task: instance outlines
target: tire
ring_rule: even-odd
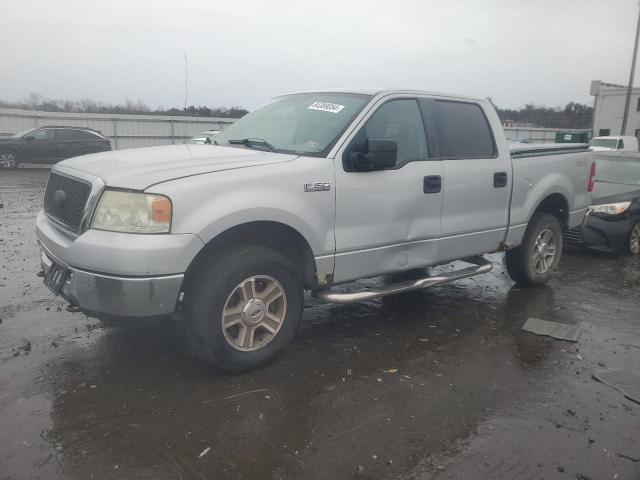
[[[247,371],[266,365],[293,339],[302,315],[304,292],[303,283],[299,272],[290,260],[275,250],[260,246],[244,245],[227,249],[205,258],[187,281],[184,300],[185,322],[185,341],[190,352],[219,370],[232,373]]]
[[[625,253],[628,253],[632,255],[640,255],[640,222],[637,222],[632,228],[627,242],[625,247],[626,249]]]
[[[537,212],[533,216],[528,225],[521,245],[514,249],[506,252],[506,264],[509,275],[516,283],[526,286],[538,286],[546,284],[551,278],[560,260],[563,246],[562,229],[557,218],[547,213]],[[540,249],[535,245],[540,241],[541,243]],[[554,247],[552,256],[551,247]]]
[[[20,162],[20,157],[18,153],[14,150],[10,149],[0,149],[0,169],[16,169]]]

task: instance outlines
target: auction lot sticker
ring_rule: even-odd
[[[339,113],[346,106],[337,104],[322,102],[315,102],[307,108],[309,109],[323,111],[333,113]]]

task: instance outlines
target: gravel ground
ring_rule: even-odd
[[[320,305],[309,300],[297,340],[267,368],[239,376],[222,376],[192,359],[184,352],[180,317],[164,322],[133,322],[107,327],[79,313],[67,313],[64,301],[52,296],[35,274],[39,270],[34,224],[47,176],[46,168],[0,172],[0,479],[338,479],[640,479],[640,406],[592,377],[592,371],[613,368],[640,369],[640,259],[567,251],[555,279],[545,288],[523,290],[510,282],[499,255],[489,257],[497,263],[492,273],[427,291],[349,306]],[[530,316],[579,326],[582,334],[577,344],[526,333],[520,328]]]

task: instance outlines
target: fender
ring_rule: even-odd
[[[545,199],[551,195],[556,194],[562,195],[566,199],[571,210],[570,199],[574,198],[573,187],[570,180],[565,175],[558,173],[553,173],[547,174],[536,182],[532,178],[524,176],[519,176],[515,171],[515,164],[514,166],[514,178],[518,178],[517,184],[514,184],[514,190],[511,205],[511,221],[505,241],[505,245],[509,248],[515,247],[521,243],[524,234],[527,226],[534,213]]]
[[[327,256],[332,258],[335,250],[334,224],[335,202],[333,163],[332,159],[304,157],[287,163],[265,165],[195,176],[167,182],[154,186],[153,190],[169,196],[173,203],[173,215],[172,234],[189,232],[198,235],[205,244],[227,230],[245,223],[257,221],[271,221],[283,224],[297,231],[308,243],[315,257]],[[328,190],[305,191],[305,185],[316,181],[328,184]]]

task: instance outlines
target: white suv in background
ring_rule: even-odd
[[[592,138],[589,144],[592,151],[621,151],[638,152],[639,150],[638,139],[634,136],[601,136]]]

